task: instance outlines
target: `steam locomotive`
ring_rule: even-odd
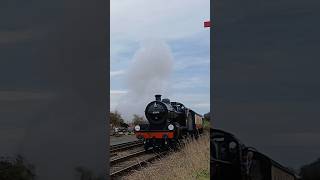
[[[259,152],[254,148],[245,146],[244,144],[233,135],[227,132],[221,130],[215,129],[210,130],[211,141],[210,145],[211,153],[211,179],[222,180],[226,179],[227,180],[231,179],[238,180],[298,180],[301,178],[295,174],[293,171],[281,165],[267,156]]]
[[[176,147],[178,141],[188,135],[190,135],[196,138],[203,132],[203,117],[199,114],[192,110],[186,107],[182,103],[176,102],[172,102],[168,99],[161,99],[161,95],[155,95],[155,101],[150,102],[145,109],[145,115],[149,123],[147,124],[140,124],[135,126],[135,134],[138,139],[143,139],[144,143],[144,148],[148,151],[151,147],[154,149],[159,149],[171,147]]]

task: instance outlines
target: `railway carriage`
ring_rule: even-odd
[[[135,126],[135,134],[138,139],[143,139],[145,145],[145,149],[147,150],[152,147],[155,148],[162,148],[175,147],[178,141],[188,135],[194,136],[196,139],[203,131],[203,117],[199,114],[192,110],[186,107],[182,103],[176,102],[172,102],[168,99],[161,99],[161,95],[155,95],[155,101],[150,102],[146,107],[145,111],[145,115],[149,123],[150,124],[140,124]]]
[[[299,177],[293,172],[287,168],[281,165],[267,156],[259,152],[255,149],[250,147],[245,146],[244,144],[233,135],[227,132],[221,130],[215,129],[211,129],[211,142],[210,146],[211,150],[211,179],[220,180],[226,179],[249,180],[297,180]]]
[[[265,155],[253,149],[248,149],[247,152],[252,154],[251,166],[247,168],[249,168],[249,177],[254,180],[296,180],[296,176],[294,172],[276,162]]]

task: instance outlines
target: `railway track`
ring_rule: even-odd
[[[142,146],[143,144],[143,142],[139,140],[135,141],[133,141],[119,144],[113,145],[110,147],[110,152],[111,154],[117,152],[117,151],[121,151],[133,148],[134,147]]]
[[[125,155],[115,155],[115,157],[111,158],[110,163],[110,178],[114,180],[122,178],[120,177],[126,174],[132,170],[135,170],[140,168],[144,166],[149,162],[150,162],[167,154],[170,151],[165,151],[158,153],[148,153],[143,149],[142,149],[138,147],[143,145],[143,142],[139,141],[134,141],[132,142],[124,143],[116,145],[111,146],[111,148],[110,152],[114,153],[119,151],[123,151]],[[180,142],[184,144],[189,142]],[[131,151],[134,149],[136,151]],[[127,150],[129,151],[124,151]]]
[[[121,162],[125,161],[133,157],[136,157],[145,153],[147,152],[144,150],[140,150],[142,151],[135,152],[128,155],[112,159],[111,158],[110,164],[113,165],[118,163]]]
[[[164,155],[165,155],[166,152],[156,153],[146,153],[146,151],[144,150],[140,150],[142,151],[135,152],[128,155],[122,157],[116,158],[110,161],[110,166],[111,164],[110,171],[110,175],[111,179],[119,179],[121,175],[122,175],[132,170],[134,170],[146,165],[149,162]]]

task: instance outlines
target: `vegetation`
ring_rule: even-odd
[[[210,130],[211,125],[210,124],[210,112],[209,112],[205,114],[204,115],[204,122],[203,123],[205,124],[203,125],[205,130]]]
[[[210,117],[211,119],[210,115],[211,117],[210,112],[209,112],[205,114],[204,115],[204,119],[208,121],[210,121]]]
[[[209,131],[210,129],[210,121],[204,120],[204,122],[203,126],[204,130],[205,130]]]
[[[125,179],[130,180],[142,180],[140,179],[149,180],[172,180],[170,179],[179,180],[210,180],[210,148],[209,135],[206,134],[197,140],[192,140],[184,145],[181,150],[173,153],[159,160],[157,160],[151,165],[147,167],[133,173],[123,178]]]
[[[134,125],[141,124],[146,124],[147,122],[147,120],[142,116],[140,116],[136,114],[133,115],[133,120],[132,121]]]
[[[320,178],[320,158],[315,161],[309,164],[302,166],[300,170],[300,175],[302,178],[302,180],[319,180]]]
[[[1,157],[0,160],[0,179],[7,180],[34,180],[36,176],[35,173],[35,167],[31,164],[26,161],[21,155],[17,155],[17,156],[12,158],[10,157]]]
[[[110,112],[110,120],[111,126],[114,126],[118,127],[122,125],[123,123],[124,125],[124,120],[121,116],[121,114],[117,111],[113,111],[115,112]]]

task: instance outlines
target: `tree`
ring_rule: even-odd
[[[210,121],[210,112],[209,112],[205,114],[204,115],[204,119],[208,121]]]
[[[0,179],[11,180],[34,180],[36,176],[35,175],[35,167],[31,164],[28,163],[21,155],[17,155],[17,156],[13,158],[9,157],[1,157],[0,160]]]
[[[124,122],[123,118],[122,118],[120,113],[117,111],[113,112],[110,112],[110,123],[114,126],[118,126],[118,128],[121,124],[125,123]]]
[[[211,122],[210,124],[210,121],[211,117],[209,116],[211,116],[210,112],[207,113],[203,115],[204,119],[203,117],[204,123],[203,121],[204,125],[203,123],[204,126],[204,130],[205,129],[209,130]]]
[[[140,116],[136,114],[133,115],[133,120],[132,121],[134,125],[141,124],[146,124],[147,122],[147,120],[142,116]]]
[[[120,123],[120,126],[124,128],[128,128],[130,126],[126,123]]]

